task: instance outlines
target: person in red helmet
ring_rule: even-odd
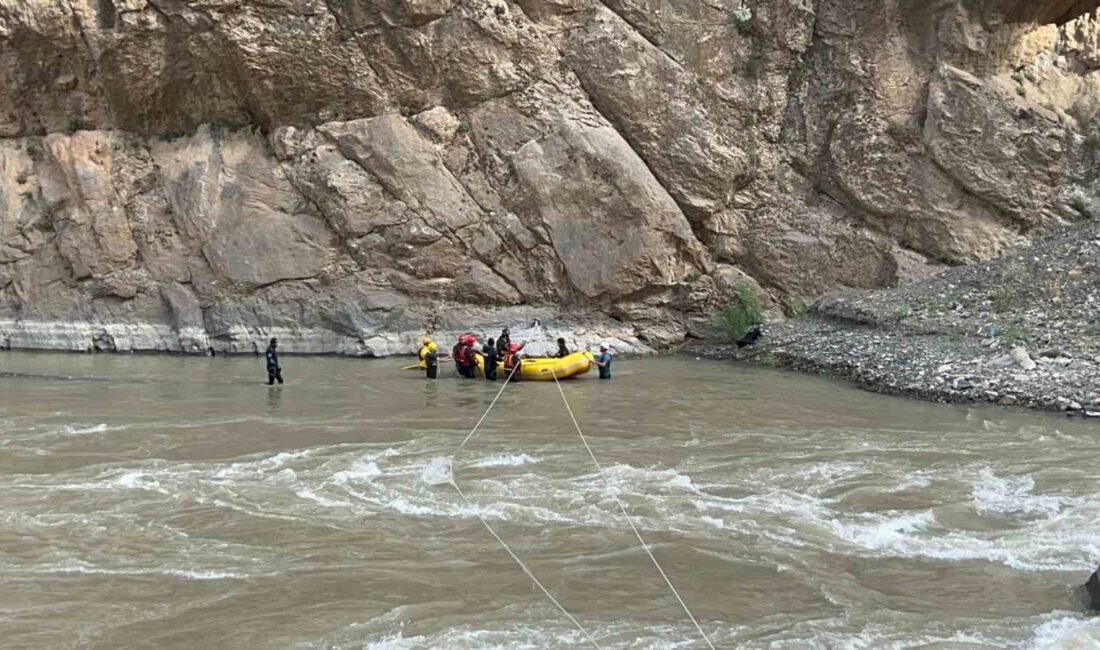
[[[466,334],[463,338],[463,342],[466,348],[466,372],[465,376],[468,378],[476,378],[477,368],[478,341],[474,335],[470,334]]]
[[[475,348],[477,342],[476,337],[468,333],[460,335],[457,343],[453,350],[454,361],[459,375],[465,378],[475,378],[477,363]]]
[[[525,344],[521,343],[509,343],[504,359],[504,369],[506,374],[514,381],[520,381],[522,369],[522,350]]]
[[[465,377],[467,365],[466,363],[467,349],[461,336],[452,349],[452,358],[454,362],[456,370],[460,376]]]

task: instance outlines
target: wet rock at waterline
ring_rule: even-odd
[[[1096,570],[1082,588],[1087,606],[1092,610],[1100,613],[1100,569]]]
[[[977,11],[961,0],[925,5],[827,0],[638,6],[628,3],[468,0],[401,3],[304,0],[286,3],[165,3],[76,0],[60,4],[13,0],[0,21],[0,346],[74,349],[249,350],[253,341],[277,334],[289,351],[382,354],[411,350],[418,333],[531,322],[534,318],[661,347],[700,334],[712,311],[733,296],[725,277],[738,277],[765,302],[789,313],[835,288],[876,289],[1001,254],[1044,228],[1097,215],[1096,111],[1097,18],[1087,14],[1059,26],[1018,16],[1016,2],[993,0]]]

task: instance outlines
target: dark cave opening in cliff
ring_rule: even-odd
[[[1008,14],[1009,22],[1025,22],[1041,24],[1055,24],[1062,25],[1083,15],[1096,11],[1100,6],[1100,0],[1020,0]]]

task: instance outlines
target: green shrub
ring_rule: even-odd
[[[1006,286],[1002,286],[993,291],[990,298],[994,311],[999,314],[1003,314],[1012,311],[1015,303],[1015,296],[1011,289]]]
[[[1085,218],[1094,219],[1097,217],[1092,201],[1086,193],[1079,189],[1072,194],[1070,203],[1071,207]]]
[[[736,288],[737,297],[735,301],[719,309],[713,314],[712,323],[715,337],[721,340],[729,342],[736,341],[742,337],[753,327],[763,322],[763,310],[760,300],[749,289],[744,283],[737,283]]]
[[[729,19],[732,24],[739,33],[743,35],[748,35],[752,30],[752,12],[750,8],[742,5],[730,12]]]
[[[1004,327],[1001,336],[1002,341],[1008,348],[1024,346],[1030,343],[1030,338],[1021,326],[1014,324]]]

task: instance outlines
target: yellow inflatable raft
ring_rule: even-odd
[[[573,353],[561,358],[523,358],[521,368],[521,381],[553,381],[556,375],[558,380],[584,374],[590,371],[594,364],[594,357],[589,351],[582,351]],[[501,361],[498,365],[498,379],[505,379],[508,374]],[[484,376],[484,357],[479,354],[477,360],[479,372]]]

